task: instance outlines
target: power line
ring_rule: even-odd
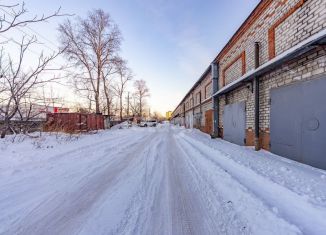
[[[21,43],[17,42],[15,39],[11,38],[8,37],[0,34],[0,37],[2,37],[7,40],[10,41],[11,41],[20,46],[21,46]],[[29,48],[26,49],[28,50],[34,54],[38,56],[41,55],[39,53]]]
[[[42,35],[30,27],[29,26],[25,26],[33,32],[40,36],[42,38],[56,47],[59,47],[57,45]]]
[[[38,35],[45,40],[53,45],[57,48],[59,47],[53,42],[42,35],[27,25],[25,26],[23,27],[25,27],[32,31],[33,32]],[[15,15],[2,8],[0,8],[0,10],[9,15],[13,18],[15,17]],[[31,35],[25,32],[25,31],[18,27],[14,28],[20,31],[26,35],[32,38],[34,36],[36,35],[31,36]],[[44,46],[53,51],[55,51],[54,49],[45,44],[43,44]]]
[[[63,66],[53,61],[51,62],[56,65],[61,69],[47,69],[47,71],[51,70],[53,71],[58,70],[56,71],[71,72],[71,71],[67,70],[75,67],[75,65],[68,66],[63,68],[60,68]],[[46,41],[58,48],[58,45],[57,45],[53,42],[42,35],[27,25],[23,27],[25,27],[29,29],[31,31],[38,35]],[[26,32],[20,28],[19,27],[15,27],[15,29],[16,29],[28,36],[32,39],[36,35],[31,35]],[[3,35],[0,35],[1,36],[9,41],[11,41],[20,46],[21,46],[21,43],[18,42],[14,39],[13,38],[9,38]],[[15,17],[15,15],[2,8],[0,8],[0,10],[7,14],[13,18]],[[29,48],[26,49],[39,57],[40,53],[33,50]],[[46,47],[52,51],[52,52],[56,53],[56,49],[54,49],[45,44],[42,43],[42,45]]]
[[[66,67],[66,68],[61,65],[60,65],[54,61],[51,61],[51,63],[52,63],[59,67],[58,69],[46,69],[49,70],[55,71],[55,70],[59,71],[70,72],[70,71],[66,69],[69,69],[75,67],[74,65]],[[20,46],[21,46],[21,43],[17,42],[15,39],[6,37],[7,36],[1,35],[0,36],[1,37],[2,37],[7,40],[12,42]],[[29,48],[27,48],[27,50],[34,54],[38,56],[40,56],[40,53],[37,52]]]

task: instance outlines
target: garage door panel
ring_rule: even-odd
[[[304,109],[302,127],[302,148],[303,162],[306,162],[313,166],[321,168],[326,169],[326,108],[325,99],[326,79],[319,79],[314,81],[310,81],[303,84],[303,94],[305,98],[303,103]]]
[[[326,108],[325,101],[326,79],[317,79],[271,90],[271,151],[282,156],[308,164],[319,168],[326,169]]]
[[[300,133],[301,117],[296,114],[301,113],[300,96],[300,90],[297,86],[293,87],[288,86],[277,89],[273,89],[271,92],[271,135],[271,150],[275,153],[290,158],[290,159],[299,161],[301,160],[300,151],[301,140]]]
[[[225,106],[224,108],[223,119],[224,135],[224,139],[230,142],[240,145],[244,145],[245,133],[245,125],[246,121],[245,110],[245,102],[237,102],[239,103],[230,104]]]

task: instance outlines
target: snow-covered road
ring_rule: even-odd
[[[38,142],[26,140],[22,143],[11,144],[8,140],[0,143],[0,234],[155,234],[322,234],[326,234],[326,172],[285,159],[263,151],[256,153],[252,149],[234,145],[221,140],[212,140],[206,135],[196,130],[189,130],[168,126],[160,126],[156,128],[135,128],[123,130],[106,131],[95,135],[84,136],[78,140],[65,142],[52,136]]]

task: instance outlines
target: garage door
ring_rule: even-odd
[[[325,101],[326,79],[316,79],[309,81],[300,83],[271,90],[271,151],[279,155],[314,166],[319,168],[326,169],[326,108]]]
[[[246,123],[245,106],[245,102],[239,102],[233,104],[227,105],[224,107],[223,118],[223,138],[228,141],[239,145],[244,145],[245,143],[245,127]]]
[[[211,134],[213,129],[213,110],[207,110],[205,113],[205,121],[204,132],[208,134]]]

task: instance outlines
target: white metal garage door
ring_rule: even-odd
[[[319,168],[326,169],[326,86],[326,78],[322,79],[317,79],[271,90],[271,151],[282,156],[311,165]]]

